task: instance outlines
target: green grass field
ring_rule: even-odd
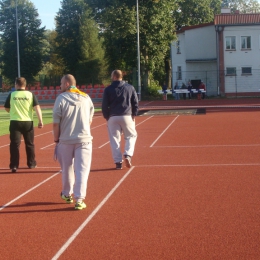
[[[1,109],[0,112],[0,136],[7,134],[9,134],[9,119],[10,121],[9,115],[6,111]],[[51,123],[52,123],[52,109],[42,108],[43,121],[44,125]],[[38,121],[35,111],[34,113],[34,126],[36,126],[38,125]],[[96,108],[95,111],[100,111],[100,108]]]
[[[10,120],[9,113],[8,113],[4,110],[0,110],[0,136],[7,134],[9,134],[9,122]],[[44,125],[48,124],[52,122],[52,109],[46,109],[42,108],[43,121]],[[36,126],[38,125],[38,121],[35,111],[34,113],[34,126]]]

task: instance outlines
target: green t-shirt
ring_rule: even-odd
[[[6,108],[10,108],[10,120],[19,121],[33,121],[33,107],[39,104],[38,101],[33,93],[29,91],[23,90],[19,90],[12,92],[8,97],[4,105]]]

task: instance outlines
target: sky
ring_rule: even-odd
[[[39,17],[40,18],[42,22],[41,27],[46,26],[46,29],[54,30],[55,29],[55,25],[54,18],[56,15],[56,14],[61,6],[60,4],[60,0],[30,0],[38,11]]]

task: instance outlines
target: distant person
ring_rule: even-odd
[[[19,153],[21,141],[21,136],[23,136],[25,144],[27,159],[27,166],[31,169],[35,168],[37,165],[35,158],[34,132],[33,117],[33,112],[35,109],[38,119],[38,128],[42,128],[43,126],[42,114],[40,106],[38,101],[35,95],[31,92],[26,90],[26,80],[24,77],[20,77],[15,80],[15,88],[16,90],[10,93],[7,98],[4,105],[6,111],[10,113],[10,125],[9,129],[10,133],[10,162],[9,166],[12,173],[15,173],[19,167],[19,163],[20,155]]]
[[[162,86],[162,90],[164,94],[167,94],[168,85],[167,87],[166,82],[164,82]]]
[[[182,83],[182,85],[181,89],[187,90],[185,89],[187,89],[187,85],[186,87],[185,83]],[[183,93],[182,96],[185,101],[186,99],[186,93]]]
[[[192,85],[190,81],[189,81],[187,85],[187,88],[189,92],[188,95],[189,99],[191,99],[192,93]]]
[[[203,81],[202,80],[199,86],[199,89],[201,89],[205,91],[206,91],[206,87]],[[202,95],[202,99],[206,98],[205,97],[205,92],[201,92],[200,90],[200,92]]]
[[[124,133],[125,145],[123,154],[126,167],[130,168],[132,166],[131,161],[134,151],[136,141],[137,137],[137,133],[135,127],[135,118],[138,112],[138,99],[137,94],[134,87],[122,80],[122,74],[121,70],[114,70],[111,75],[112,84],[105,88],[103,96],[102,105],[102,112],[104,117],[107,121],[107,124],[113,160],[116,165],[116,169],[118,170],[122,169],[122,156],[120,144],[121,144],[121,134]]]
[[[172,93],[176,100],[179,100],[180,98],[180,94],[175,92],[175,90],[177,90],[181,88],[178,86],[178,82],[176,82],[172,90]]]
[[[53,126],[54,142],[56,143],[55,154],[60,164],[62,171],[62,187],[61,198],[67,202],[65,203],[73,203],[72,193],[76,199],[75,208],[77,210],[81,210],[87,207],[84,201],[87,191],[87,184],[92,158],[92,138],[90,128],[94,112],[94,108],[91,98],[85,93],[76,88],[76,81],[73,75],[68,74],[62,77],[60,86],[62,92],[56,99],[53,110]]]

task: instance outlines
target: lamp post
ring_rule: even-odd
[[[139,101],[141,101],[141,84],[140,67],[140,47],[139,30],[139,11],[138,0],[136,2],[137,18],[137,57],[138,63],[137,61],[138,69],[137,70],[138,74],[138,87]]]
[[[19,41],[18,26],[18,20],[17,5],[17,0],[16,1],[16,30],[17,46],[17,57],[18,73],[18,77],[22,76],[20,74],[20,58],[19,45]]]

